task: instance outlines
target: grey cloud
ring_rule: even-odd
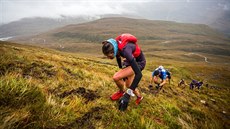
[[[27,0],[2,0],[0,3],[0,23],[5,23],[27,17],[39,16],[44,17],[58,17],[61,15],[68,15],[72,16],[81,15],[90,15],[115,14],[128,14],[137,15],[149,19],[168,20],[184,22],[211,22],[209,20],[214,20],[219,18],[224,13],[226,16],[226,12],[229,12],[230,6],[230,0],[39,0],[35,1]]]

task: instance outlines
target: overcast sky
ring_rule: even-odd
[[[90,16],[106,14],[130,14],[140,16],[147,19],[158,20],[169,20],[183,22],[210,22],[214,21],[223,15],[226,15],[226,11],[230,15],[230,0],[0,0],[0,24],[9,22],[21,19],[21,18],[38,16],[43,17],[60,17],[60,15],[72,16],[83,15],[90,15]]]

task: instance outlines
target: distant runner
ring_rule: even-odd
[[[163,88],[163,87],[166,83],[166,82],[168,79],[170,84],[171,75],[169,71],[165,69],[164,68],[163,66],[159,66],[159,67],[155,69],[152,73],[152,76],[151,76],[149,88],[153,87],[152,84],[153,82],[157,85],[155,86],[157,90],[158,88],[159,90]],[[160,77],[161,81],[160,82],[158,81]]]
[[[195,80],[192,80],[191,84],[190,82],[190,89],[193,89],[197,87],[199,90],[203,84],[203,81],[199,81],[201,82]]]
[[[185,86],[187,86],[187,84],[184,79],[181,79],[179,83],[178,82],[178,87],[182,87],[184,90]]]
[[[127,107],[129,102],[130,96],[134,96],[134,93],[137,97],[136,101],[136,105],[139,105],[143,97],[140,93],[140,92],[137,88],[138,85],[142,77],[142,73],[141,71],[145,68],[146,62],[145,56],[144,55],[137,43],[137,38],[134,36],[130,34],[124,34],[120,35],[114,39],[109,39],[101,43],[103,44],[102,48],[103,54],[109,58],[110,59],[114,59],[115,56],[120,70],[114,74],[113,79],[119,89],[119,91],[118,91],[111,96],[111,100],[119,100],[119,110],[125,111]],[[125,58],[125,59],[122,63],[121,58],[121,57]],[[125,86],[128,88],[125,93]]]

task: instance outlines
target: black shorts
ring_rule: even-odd
[[[137,62],[138,66],[139,67],[141,71],[145,68],[145,63],[146,65],[145,61],[141,61],[143,62]],[[123,66],[121,67],[125,68],[129,66],[131,66],[129,62],[126,60],[123,62]]]

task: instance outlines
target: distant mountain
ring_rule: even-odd
[[[211,23],[210,22],[210,26],[222,32],[228,36],[230,37],[230,11],[223,13],[223,16],[220,18]]]
[[[123,17],[135,19],[144,19],[146,18],[140,16],[129,14],[103,14],[105,15],[89,16],[75,16],[77,17],[63,15],[59,18],[36,17],[26,18],[6,24],[1,24],[0,27],[0,38],[17,37],[26,36],[39,34],[40,33],[68,25],[73,24],[85,23],[86,22],[92,21],[103,18],[114,18]],[[221,13],[219,18],[216,18],[216,20],[212,18],[211,21],[207,14],[206,18],[203,15],[198,17],[198,19],[193,19],[191,18],[189,19],[186,14],[182,15],[178,15],[178,12],[173,12],[176,14],[170,14],[174,16],[172,17],[166,17],[168,18],[163,21],[178,21],[181,23],[192,23],[196,24],[200,23],[208,25],[213,28],[220,32],[224,33],[225,35],[230,36],[230,27],[229,29],[230,23],[230,18],[229,16],[230,12]],[[191,9],[190,12],[192,12]],[[195,15],[197,14],[192,14]]]
[[[47,31],[57,28],[72,24],[77,24],[91,21],[96,20],[101,18],[114,17],[119,17],[136,18],[138,17],[133,15],[127,14],[121,14],[123,15],[117,14],[105,14],[107,15],[89,16],[77,16],[75,17],[62,15],[60,18],[54,18],[40,17],[36,17],[24,18],[20,20],[12,22],[5,24],[0,24],[0,40],[8,40],[9,38],[16,37],[27,36],[34,35]]]
[[[168,9],[164,10],[159,7],[157,8],[161,11],[152,11],[152,13],[139,12],[139,14],[144,14],[141,16],[145,17],[149,17],[153,19],[156,19],[170,21],[174,21],[182,23],[183,23],[205,24],[223,33],[228,36],[230,36],[230,17],[229,0],[218,0],[197,0],[196,2],[193,0],[193,2],[188,2],[185,4],[179,4],[171,5],[175,7],[173,10],[172,7],[168,6]],[[146,5],[148,8],[152,5]],[[147,8],[143,6],[139,8]]]
[[[120,17],[114,17],[110,18],[105,18],[85,23],[68,25],[67,26],[52,30],[32,37],[20,38],[14,39],[15,42],[25,43],[53,48],[64,51],[72,52],[95,53],[95,52],[100,53],[97,49],[101,49],[101,42],[109,38],[113,37],[113,38],[122,33],[130,33],[136,36],[141,44],[144,51],[162,51],[160,52],[172,51],[179,52],[177,51],[190,52],[200,52],[209,54],[222,55],[229,55],[230,48],[229,39],[227,38],[221,33],[213,29],[206,25],[202,24],[195,24],[181,23],[165,21],[157,21],[142,19],[135,19]]]
[[[75,42],[80,42],[84,40],[88,42],[95,42],[100,41],[100,40],[109,36],[116,36],[117,34],[124,33],[128,32],[136,35],[140,37],[138,38],[143,40],[162,39],[176,39],[172,36],[182,37],[186,39],[187,35],[195,36],[199,35],[202,36],[213,36],[221,38],[223,38],[223,35],[217,31],[214,30],[208,26],[203,24],[198,24],[180,23],[168,21],[152,20],[141,19],[137,19],[121,17],[109,17],[85,23],[79,24],[74,24],[52,30],[45,33],[39,34],[38,37],[48,36],[50,38],[56,39],[65,38],[74,39]],[[93,39],[92,36],[94,36],[98,38],[97,40]]]
[[[76,24],[91,21],[97,19],[97,17],[83,16],[73,17],[63,16],[59,17],[61,18],[52,18],[38,17],[28,18],[24,18],[18,21],[16,21],[6,24],[1,25],[0,28],[0,38],[6,37],[25,36],[38,34],[55,28],[62,27],[66,25],[72,24]]]

